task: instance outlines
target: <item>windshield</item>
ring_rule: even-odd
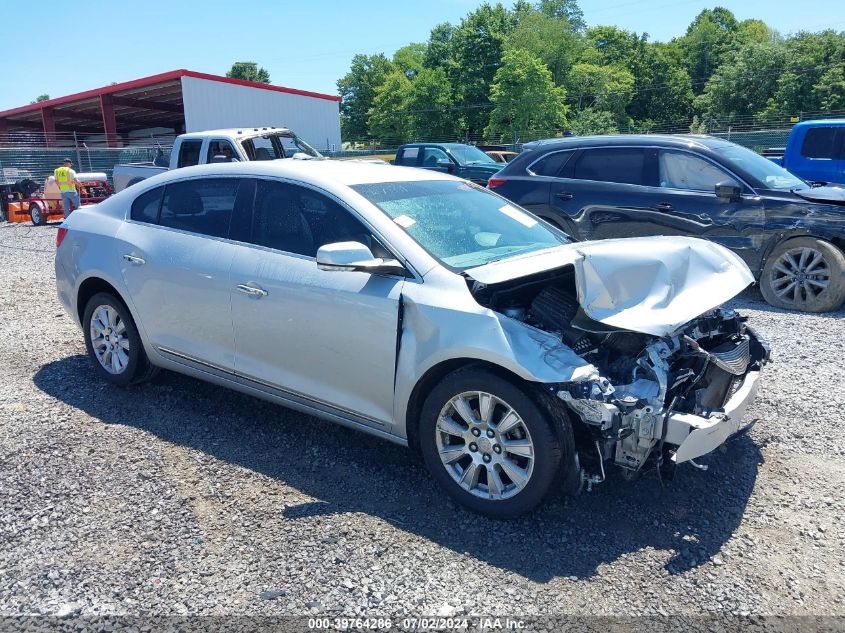
[[[474,164],[491,163],[495,164],[495,160],[476,147],[467,145],[455,145],[453,146],[446,146],[448,150],[457,161],[462,164]]]
[[[775,163],[747,148],[736,145],[726,145],[712,148],[714,151],[762,183],[769,189],[783,190],[802,189],[809,188],[806,183]]]
[[[294,134],[289,132],[281,132],[283,133],[267,134],[243,140],[242,145],[249,160],[253,161],[272,160],[291,157],[297,153],[303,153],[314,158],[323,158],[320,153]]]
[[[432,181],[396,182],[358,185],[351,187],[383,211],[429,253],[451,268],[464,270],[502,259],[561,245],[570,241],[565,234],[552,228],[534,216],[494,194],[472,183],[449,181]]]

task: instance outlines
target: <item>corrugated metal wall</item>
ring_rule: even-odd
[[[339,102],[330,100],[188,77],[182,77],[182,84],[186,132],[237,127],[260,127],[265,126],[288,127],[312,146],[320,150],[340,149],[340,127]]]

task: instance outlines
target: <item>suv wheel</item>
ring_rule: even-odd
[[[424,403],[420,420],[420,445],[425,462],[433,477],[452,498],[471,510],[492,517],[507,518],[528,512],[542,501],[559,474],[561,462],[568,463],[575,460],[571,442],[565,442],[567,455],[563,455],[562,444],[546,412],[520,388],[508,381],[487,371],[476,369],[462,369],[450,374],[433,390]]]
[[[110,293],[98,293],[89,300],[84,311],[83,326],[86,348],[89,356],[98,374],[108,382],[121,386],[125,386],[148,379],[152,376],[155,370],[146,357],[136,325],[124,304]]]
[[[845,256],[834,244],[815,238],[805,237],[789,240],[777,246],[767,260],[760,281],[761,291],[766,301],[775,307],[813,312],[824,312],[834,310],[840,306],[845,298]]]

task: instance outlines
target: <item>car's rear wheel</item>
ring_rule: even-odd
[[[479,369],[462,369],[448,375],[432,391],[424,403],[420,420],[420,445],[426,465],[434,478],[453,499],[471,510],[491,517],[504,518],[529,512],[543,500],[558,475],[562,458],[565,464],[574,459],[571,442],[562,443],[544,409],[520,387],[490,372]]]
[[[92,296],[86,305],[83,318],[83,327],[87,352],[98,374],[106,381],[124,387],[150,378],[155,370],[146,357],[137,328],[128,310],[122,302],[110,293],[99,293]]]
[[[769,257],[762,273],[760,285],[762,294],[768,303],[777,307],[813,312],[824,312],[837,309],[845,299],[845,255],[833,244],[817,238],[804,237],[790,240],[776,247]]]

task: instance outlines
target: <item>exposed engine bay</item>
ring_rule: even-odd
[[[714,449],[729,436],[741,430],[739,423],[760,369],[769,357],[769,348],[746,324],[746,319],[732,310],[717,308],[704,313],[662,338],[601,323],[587,315],[579,303],[573,267],[569,266],[491,285],[469,280],[470,290],[480,304],[527,325],[551,333],[597,370],[589,379],[555,385],[553,392],[583,424],[573,424],[579,454],[597,458],[602,473],[584,477],[589,486],[604,480],[604,461],[614,462],[627,475],[637,474],[651,457],[668,473],[677,462],[690,461]]]

